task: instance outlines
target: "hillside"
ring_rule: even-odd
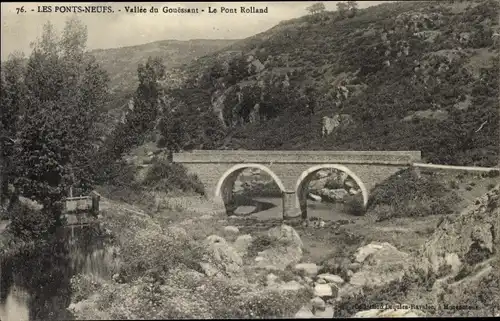
[[[338,12],[325,12],[283,22],[268,31],[237,42],[224,49],[193,62],[183,70],[188,79],[181,90],[189,90],[189,100],[179,100],[188,106],[186,113],[199,114],[200,100],[206,112],[214,111],[225,127],[225,137],[214,144],[222,148],[239,149],[386,150],[422,150],[425,161],[444,164],[493,166],[499,163],[498,66],[499,41],[498,0],[479,0],[462,2],[405,2],[389,3],[361,10],[353,17],[341,17]],[[204,97],[211,95],[210,102]]]
[[[110,130],[113,126],[108,126],[119,120],[125,110],[126,104],[131,97],[138,84],[137,69],[138,64],[147,62],[148,57],[161,57],[167,69],[168,74],[166,80],[169,85],[177,85],[182,82],[182,77],[178,69],[185,64],[232,44],[235,40],[214,39],[214,40],[201,39],[187,41],[167,40],[154,42],[141,45],[109,49],[102,49],[90,51],[90,54],[94,55],[97,61],[109,75],[110,81],[110,87],[112,95],[102,122],[104,127]]]

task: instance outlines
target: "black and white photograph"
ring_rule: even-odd
[[[500,0],[445,0],[437,1],[61,2],[1,2],[0,187],[0,321],[179,319],[271,319],[425,317],[500,317]]]

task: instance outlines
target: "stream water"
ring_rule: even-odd
[[[113,248],[106,245],[106,236],[97,225],[78,226],[61,228],[51,240],[43,244],[38,244],[32,249],[24,251],[14,256],[1,258],[0,297],[0,320],[5,321],[52,320],[69,320],[74,319],[70,312],[66,309],[70,304],[71,296],[71,276],[80,273],[84,273],[96,278],[111,278],[110,262],[113,261]]]

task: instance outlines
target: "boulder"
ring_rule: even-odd
[[[295,266],[295,270],[301,274],[302,275],[312,277],[316,276],[319,270],[319,268],[316,264],[312,263],[301,263],[296,265]]]
[[[332,306],[328,306],[323,310],[318,310],[314,312],[315,317],[320,318],[326,318],[330,319],[334,317],[334,309]]]
[[[237,237],[233,244],[233,248],[242,256],[246,255],[249,248],[252,242],[252,236],[247,234],[245,235],[241,235]]]
[[[311,193],[309,193],[308,196],[308,198],[312,200],[317,202],[321,202],[322,201],[322,197]]]
[[[256,210],[256,206],[240,206],[236,208],[233,213],[238,216],[244,215],[248,215],[252,213]]]
[[[314,297],[316,298],[311,299],[310,303],[312,307],[313,311],[319,311],[317,310],[324,311],[326,307],[326,304],[324,300],[319,297]]]
[[[278,242],[283,245],[288,246],[292,246],[298,248],[303,248],[303,244],[301,239],[299,235],[293,227],[283,224],[281,226],[272,228],[267,233],[272,242]]]
[[[332,189],[322,188],[318,193],[321,197],[325,198],[330,201],[335,202],[343,202],[345,197],[350,194],[344,189]]]
[[[283,224],[281,226],[272,228],[267,232],[271,244],[269,248],[259,253],[257,258],[255,259],[259,268],[283,270],[289,265],[298,263],[302,257],[302,250],[303,244],[297,232],[292,227]]]
[[[295,314],[295,318],[301,318],[303,319],[314,318],[315,316],[312,312],[308,307],[304,306]]]
[[[207,276],[212,276],[220,274],[230,276],[238,274],[243,263],[241,257],[233,247],[227,243],[225,239],[216,235],[210,235],[205,241],[205,253],[203,260],[200,264],[201,267]]]
[[[355,274],[354,272],[350,278],[350,284],[358,287],[362,287],[366,286],[371,287],[377,287],[385,285],[391,282],[402,278],[408,265],[409,258],[409,254],[400,251],[389,243],[375,243],[375,242],[358,249],[356,256],[356,261],[365,263]]]
[[[328,284],[316,284],[314,288],[314,295],[318,297],[332,297],[333,295],[332,287]]]
[[[225,226],[224,228],[224,232],[228,233],[229,234],[237,234],[239,233],[239,229],[237,227],[233,226]]]
[[[317,276],[318,279],[322,279],[326,281],[328,283],[342,284],[345,282],[340,276],[332,274],[325,273]]]

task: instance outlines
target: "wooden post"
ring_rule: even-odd
[[[91,194],[92,204],[92,213],[97,214],[99,213],[99,208],[100,196],[97,192],[93,191]]]

